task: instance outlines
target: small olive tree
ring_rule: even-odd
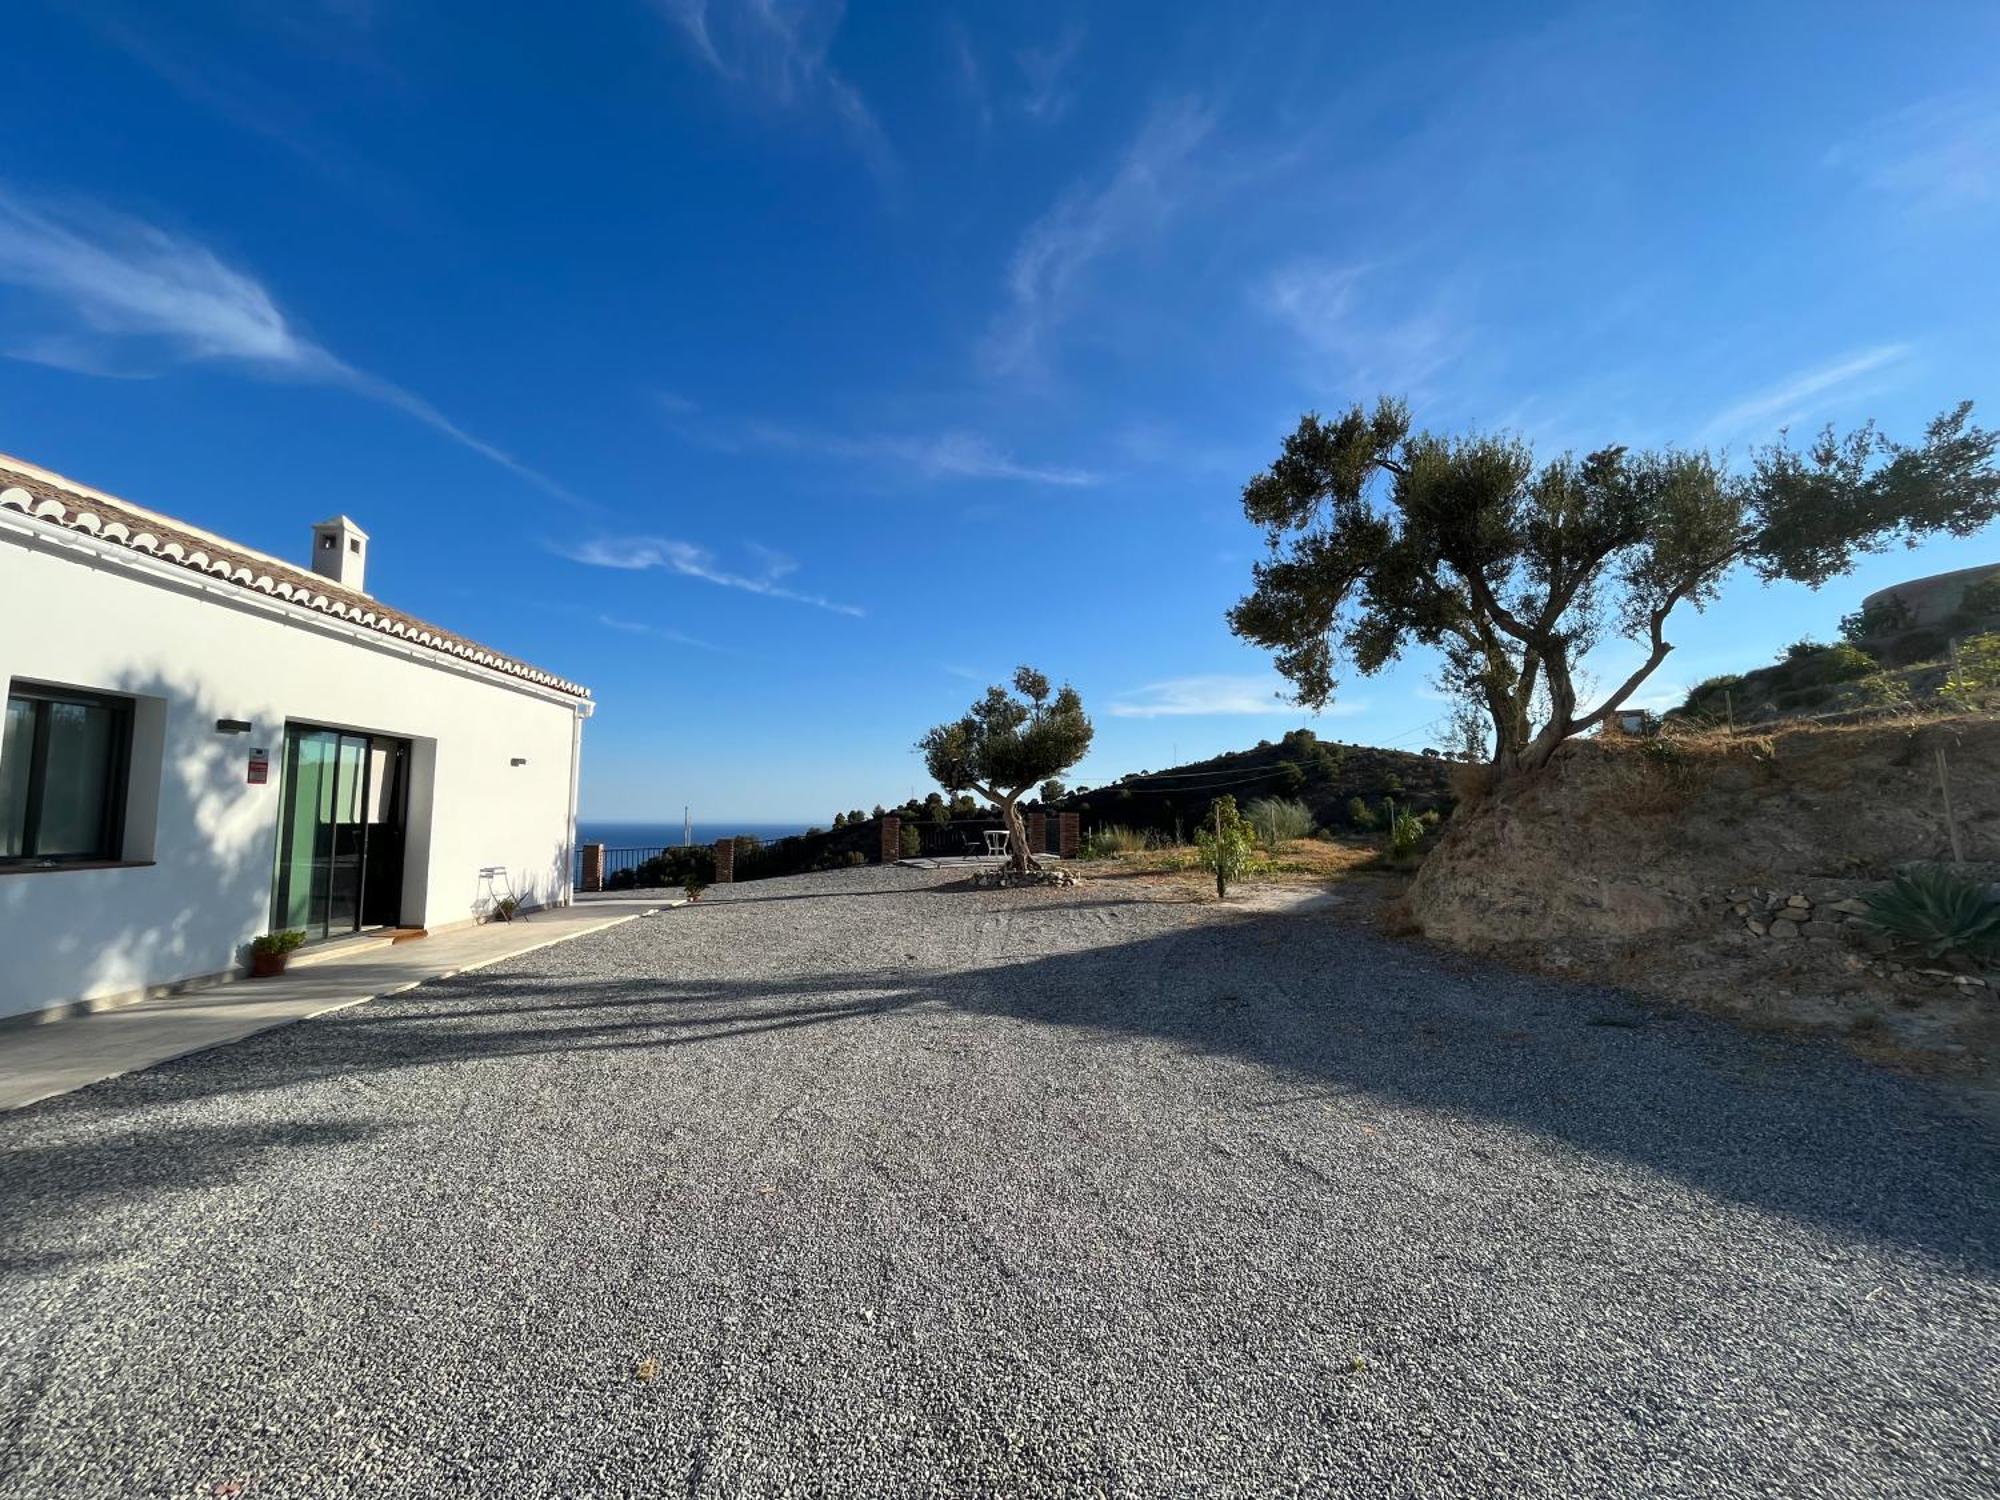
[[[1215,799],[1206,815],[1195,831],[1199,863],[1215,875],[1218,900],[1226,898],[1230,883],[1241,879],[1250,869],[1256,857],[1254,831],[1239,811],[1232,795],[1224,794]]]
[[[933,727],[917,742],[929,774],[955,798],[965,788],[977,793],[998,808],[1007,825],[1012,867],[1025,873],[1032,865],[1024,823],[1017,805],[1022,796],[1037,785],[1071,768],[1088,752],[1094,730],[1075,689],[1066,683],[1052,694],[1048,677],[1025,665],[1013,674],[1013,693],[995,684],[960,719]]]
[[[1372,676],[1417,644],[1443,655],[1445,687],[1476,704],[1491,724],[1491,763],[1501,777],[1544,765],[1565,740],[1603,724],[1667,658],[1667,620],[1683,602],[1701,609],[1735,568],[1816,587],[1851,568],[1858,556],[1937,535],[1969,536],[2000,515],[2000,436],[1971,424],[1969,401],[1933,419],[1920,446],[1899,445],[1868,425],[1842,439],[1829,430],[1802,452],[1781,441],[1757,452],[1741,471],[1698,449],[1631,452],[1621,446],[1538,464],[1525,444],[1508,435],[1445,436],[1413,431],[1407,407],[1385,397],[1370,415],[1357,406],[1333,422],[1308,413],[1270,467],[1250,480],[1241,497],[1247,517],[1265,530],[1271,555],[1253,569],[1254,590],[1228,613],[1236,635],[1271,650],[1302,704],[1319,709],[1333,696],[1337,658]],[[1613,632],[1637,644],[1644,660],[1593,704],[1588,702],[1582,658]]]

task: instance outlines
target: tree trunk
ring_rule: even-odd
[[[1010,858],[1012,868],[1019,873],[1026,873],[1036,867],[1030,854],[1024,820],[1019,812],[1017,804],[1018,793],[1002,802],[1002,811],[1009,836]]]

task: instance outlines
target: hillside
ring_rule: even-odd
[[[1393,797],[1417,810],[1449,810],[1453,800],[1448,773],[1451,762],[1440,756],[1321,740],[1310,729],[1297,729],[1277,741],[1264,741],[1252,748],[1169,768],[1132,774],[1106,786],[1077,789],[1059,803],[1062,810],[1080,812],[1086,829],[1099,824],[1117,824],[1169,833],[1187,833],[1216,795],[1227,792],[1241,803],[1255,797],[1287,797],[1305,802],[1322,828],[1350,828],[1349,802],[1359,796],[1378,813],[1384,799]]]

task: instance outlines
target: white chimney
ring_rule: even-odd
[[[367,555],[368,536],[353,520],[342,514],[313,526],[312,563],[313,571],[356,593],[365,593],[365,570]]]

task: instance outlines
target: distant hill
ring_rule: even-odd
[[[1349,802],[1358,795],[1379,813],[1382,800],[1391,797],[1419,812],[1431,808],[1447,812],[1453,801],[1447,773],[1452,762],[1441,756],[1322,740],[1310,729],[1297,729],[1278,741],[1180,766],[1129,775],[1112,784],[1075,790],[1058,804],[1062,810],[1080,812],[1085,829],[1108,823],[1187,834],[1216,796],[1227,791],[1240,805],[1257,797],[1286,797],[1306,802],[1322,828],[1350,829]]]

